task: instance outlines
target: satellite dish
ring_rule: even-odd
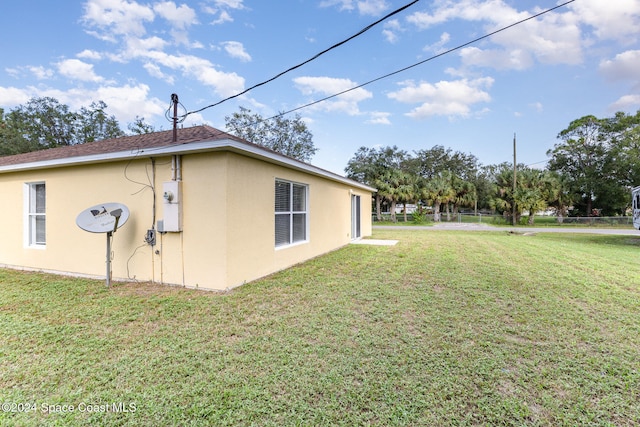
[[[76,224],[83,230],[94,233],[106,233],[106,284],[109,288],[111,280],[111,241],[116,230],[125,224],[129,217],[129,210],[125,205],[118,203],[104,203],[86,209],[79,214],[76,219]]]
[[[129,217],[129,210],[125,205],[118,203],[104,203],[86,209],[79,214],[76,219],[76,224],[83,230],[94,233],[102,233],[115,232],[117,229],[125,224]]]

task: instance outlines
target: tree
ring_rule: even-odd
[[[517,181],[517,187],[515,195],[516,203],[521,209],[529,212],[528,224],[533,226],[535,219],[535,214],[547,208],[550,200],[554,198],[554,182],[548,171],[529,168],[524,168],[518,172]]]
[[[133,123],[129,123],[127,127],[131,135],[139,135],[152,133],[156,131],[153,126],[145,122],[144,117],[135,116],[136,117]]]
[[[556,172],[548,171],[548,178],[550,185],[550,190],[548,202],[549,207],[555,211],[558,223],[562,224],[565,218],[568,214],[569,207],[574,203],[574,196],[570,189],[566,176],[561,175]]]
[[[382,221],[381,208],[383,201],[390,201],[386,196],[394,185],[392,180],[393,174],[389,171],[394,170],[400,171],[406,169],[407,160],[409,159],[408,152],[401,150],[396,146],[388,146],[386,147],[372,148],[360,147],[353,157],[349,160],[345,172],[347,177],[377,188],[378,190],[374,197],[376,206],[376,217],[378,221]],[[395,216],[395,208],[392,212],[392,216]]]
[[[467,181],[471,181],[476,177],[479,166],[477,158],[470,154],[466,154],[458,151],[454,152],[449,148],[445,148],[440,145],[436,145],[429,149],[420,150],[415,152],[415,156],[408,162],[412,171],[423,178],[429,179],[433,178],[442,172],[447,171]]]
[[[397,184],[395,191],[397,196],[397,200],[403,203],[403,217],[405,224],[407,221],[407,204],[409,203],[416,202],[418,198],[417,185],[417,176],[409,173],[401,171],[398,177]]]
[[[605,159],[602,172],[607,179],[603,180],[596,193],[596,199],[604,215],[625,214],[627,209],[630,205],[629,193],[632,188],[640,184],[640,110],[634,115],[629,115],[622,113],[616,113],[614,117],[604,120],[604,129],[608,136],[608,148]]]
[[[41,98],[34,98],[28,101],[26,105],[21,105],[17,107],[9,113],[8,118],[26,139],[32,143],[35,143],[43,149],[75,144],[75,114],[71,112],[68,106],[60,103],[55,98],[45,97]]]
[[[561,199],[558,190],[558,184],[555,178],[556,175],[544,170],[535,169],[519,164],[517,168],[517,179],[515,193],[513,187],[513,167],[508,163],[499,164],[498,172],[495,176],[494,195],[490,202],[493,208],[507,218],[512,218],[515,204],[516,222],[520,221],[521,216],[524,211],[529,213],[528,223],[533,226],[536,213],[545,209],[555,200],[560,205],[567,202],[566,198]]]
[[[375,179],[374,184],[378,191],[376,195],[385,201],[389,203],[389,209],[392,221],[396,223],[396,206],[399,201],[403,201],[412,196],[405,183],[409,180],[408,175],[399,169],[390,168],[387,169]]]
[[[438,174],[428,181],[426,188],[427,199],[433,203],[434,209],[434,222],[440,222],[440,215],[441,205],[449,203],[455,196],[455,191],[451,183],[452,181],[452,173],[445,171]]]
[[[506,218],[513,218],[514,205],[516,207],[515,212],[515,221],[518,223],[521,215],[521,207],[517,205],[517,201],[515,197],[515,193],[513,187],[513,166],[507,162],[497,165],[493,173],[494,177],[493,194],[489,202],[489,206],[494,210],[501,214]],[[519,168],[525,167],[522,165],[518,165]]]
[[[639,138],[640,111],[633,116],[620,112],[609,118],[599,119],[593,116],[586,116],[571,122],[568,128],[560,132],[558,138],[563,140],[546,153],[550,156],[549,169],[565,176],[573,194],[578,210],[587,215],[591,215],[595,207],[605,215],[624,214],[629,204],[629,190],[640,181],[640,143]]]
[[[2,110],[2,140],[0,144],[0,155],[15,154],[62,146],[73,145],[104,139],[118,137],[124,135],[114,116],[108,116],[105,111],[108,105],[101,101],[92,103],[89,108],[83,107],[77,112],[71,111],[69,107],[50,97],[32,98],[25,104],[17,107],[6,114]]]
[[[290,157],[306,162],[310,161],[317,150],[313,142],[313,136],[299,114],[292,119],[287,119],[281,114],[272,119],[267,120],[245,108],[240,106],[240,111],[225,117],[226,127],[229,132],[252,143],[263,146]]]
[[[114,116],[107,116],[106,112],[107,104],[101,101],[91,103],[90,108],[82,107],[75,115],[75,143],[93,142],[100,140],[120,137],[125,135],[120,128],[118,123]]]
[[[34,151],[41,148],[37,142],[33,142],[27,139],[23,136],[23,132],[18,123],[14,122],[11,118],[5,115],[4,110],[0,107],[0,156],[5,155],[11,155]]]
[[[549,164],[549,169],[563,173],[571,177],[573,190],[584,202],[587,216],[591,214],[596,190],[600,176],[605,151],[602,141],[602,122],[591,114],[571,122],[568,128],[559,133],[557,137],[563,141],[547,152],[551,157]]]
[[[453,206],[453,211],[454,215],[457,214],[460,207],[469,206],[474,206],[477,199],[476,189],[473,183],[466,181],[456,175],[452,175],[452,186],[454,190],[454,196],[452,200]]]
[[[476,191],[477,209],[490,209],[490,203],[493,193],[493,185],[496,168],[496,165],[484,165],[479,167],[476,177],[471,181],[474,185]]]

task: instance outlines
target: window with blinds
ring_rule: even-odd
[[[275,180],[275,246],[277,247],[305,241],[307,240],[308,198],[308,186],[303,184],[280,180]]]
[[[44,183],[32,183],[27,185],[27,221],[28,227],[26,239],[29,246],[42,246],[46,245],[46,188]]]

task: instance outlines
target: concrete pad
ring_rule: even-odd
[[[399,240],[390,240],[368,239],[360,239],[350,242],[353,244],[369,245],[388,246],[393,246],[397,244]]]

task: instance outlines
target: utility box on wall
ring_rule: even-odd
[[[163,183],[163,215],[162,228],[158,223],[158,228],[160,232],[178,232],[182,231],[182,195],[181,193],[182,181],[169,181]]]

